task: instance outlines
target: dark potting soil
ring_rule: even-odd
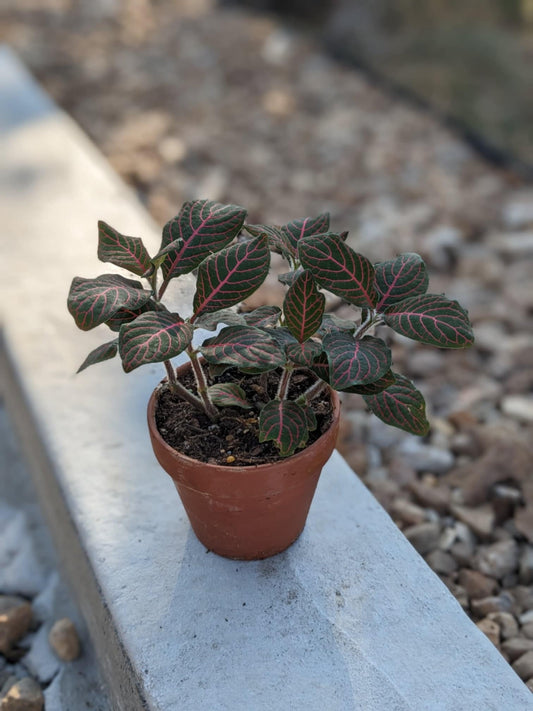
[[[259,443],[258,420],[261,406],[274,398],[278,386],[281,370],[255,376],[242,374],[235,368],[231,368],[222,375],[212,378],[208,376],[210,385],[217,383],[238,383],[243,389],[254,408],[246,410],[234,407],[220,408],[220,417],[215,423],[192,405],[174,396],[166,384],[160,390],[155,413],[156,425],[165,442],[178,451],[192,458],[209,463],[236,466],[256,465],[281,460],[274,442]],[[317,418],[317,429],[309,433],[308,446],[317,440],[330,426],[334,412],[326,390],[310,404]],[[295,399],[314,383],[317,378],[306,371],[295,371],[292,376],[289,391],[289,399]],[[195,393],[194,376],[190,372],[181,378],[182,384]]]

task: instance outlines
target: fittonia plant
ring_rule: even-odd
[[[309,404],[328,385],[335,390],[361,394],[370,410],[385,422],[419,436],[428,432],[424,399],[410,380],[392,370],[391,351],[384,339],[374,335],[376,327],[385,324],[399,334],[428,345],[456,349],[470,346],[474,340],[468,316],[458,303],[438,294],[427,294],[428,276],[423,260],[412,252],[374,265],[344,242],[348,233],[329,232],[329,214],[295,220],[283,226],[246,224],[246,211],[241,207],[202,200],[186,202],[178,214],[164,226],[160,251],[152,258],[140,238],[122,235],[104,222],[99,223],[98,258],[113,263],[144,279],[144,283],[112,273],[89,279],[74,277],[68,298],[68,308],[80,330],[89,330],[104,323],[118,336],[92,351],[77,371],[120,354],[125,373],[147,363],[164,362],[171,391],[215,420],[223,407],[250,408],[243,389],[235,383],[210,384],[202,356],[212,374],[221,374],[232,365],[244,374],[280,373],[276,397],[262,407],[259,417],[259,441],[273,440],[283,457],[304,446],[317,421]],[[284,256],[291,270],[279,277],[286,290],[283,308],[268,304],[245,314],[230,309],[255,293],[269,272],[271,251]],[[197,283],[190,318],[168,310],[162,301],[170,281],[197,269]],[[316,374],[316,382],[296,400],[287,399],[291,374],[301,368]],[[353,320],[342,320],[325,312],[324,290],[330,291],[354,307]],[[195,393],[178,381],[171,359],[186,350],[196,381]],[[197,328],[214,331],[222,324],[220,331],[196,348],[191,342]]]

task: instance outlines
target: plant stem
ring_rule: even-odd
[[[206,377],[198,358],[198,357],[192,346],[188,346],[187,353],[189,356],[195,378],[198,394],[202,402],[204,411],[214,421],[218,416],[218,410],[214,404],[211,401],[208,394],[208,385]]]
[[[170,281],[170,279],[166,278],[168,279],[164,279],[162,283],[156,298],[158,302],[159,301],[161,300],[167,288]]]
[[[375,316],[374,311],[368,310],[365,317],[357,329],[354,334],[354,339],[360,338],[375,324],[374,320]]]
[[[286,399],[290,382],[291,377],[293,370],[293,366],[287,365],[283,370],[278,387],[276,395],[276,398],[282,400]]]
[[[199,410],[204,411],[203,404],[200,399],[195,396],[188,390],[177,380],[175,371],[170,361],[166,360],[164,364],[167,371],[169,386],[173,394],[188,402]]]
[[[325,389],[329,386],[325,381],[318,380],[310,386],[297,400],[305,400],[305,403],[308,404]]]

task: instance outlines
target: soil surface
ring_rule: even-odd
[[[257,465],[281,460],[274,442],[259,442],[259,430],[258,419],[261,406],[275,397],[281,370],[277,370],[260,376],[243,375],[234,367],[222,375],[212,379],[210,383],[236,383],[242,387],[252,407],[248,409],[226,407],[220,410],[221,416],[215,423],[189,403],[175,397],[166,386],[161,390],[156,410],[156,423],[159,431],[165,441],[176,450],[192,458],[212,464],[238,466]],[[333,409],[329,398],[326,392],[310,403],[317,420],[317,428],[309,434],[308,446],[316,441],[330,427]],[[294,400],[315,382],[315,377],[305,372],[297,372],[292,376],[288,399]],[[189,373],[180,379],[185,386],[194,391],[193,375]]]

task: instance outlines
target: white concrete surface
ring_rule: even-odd
[[[105,673],[114,685],[116,708],[131,711],[144,708],[160,711],[314,711],[526,711],[533,708],[530,692],[466,615],[337,453],[325,468],[303,536],[289,551],[265,562],[237,563],[207,553],[193,535],[169,478],[158,467],[150,449],[145,424],[145,406],[150,392],[161,376],[161,367],[144,367],[125,377],[115,360],[72,375],[89,350],[109,337],[104,327],[88,333],[78,332],[66,310],[66,295],[72,275],[91,276],[101,269],[96,260],[96,220],[101,217],[126,233],[145,235],[153,250],[159,241],[153,224],[77,128],[60,113],[47,111],[7,128],[0,140],[1,169],[0,218],[5,255],[1,274],[8,296],[2,365],[6,398],[35,465],[36,481],[68,573],[76,589]],[[3,53],[0,62],[0,104],[15,82],[11,97],[25,107],[24,95],[38,91],[9,54]]]

